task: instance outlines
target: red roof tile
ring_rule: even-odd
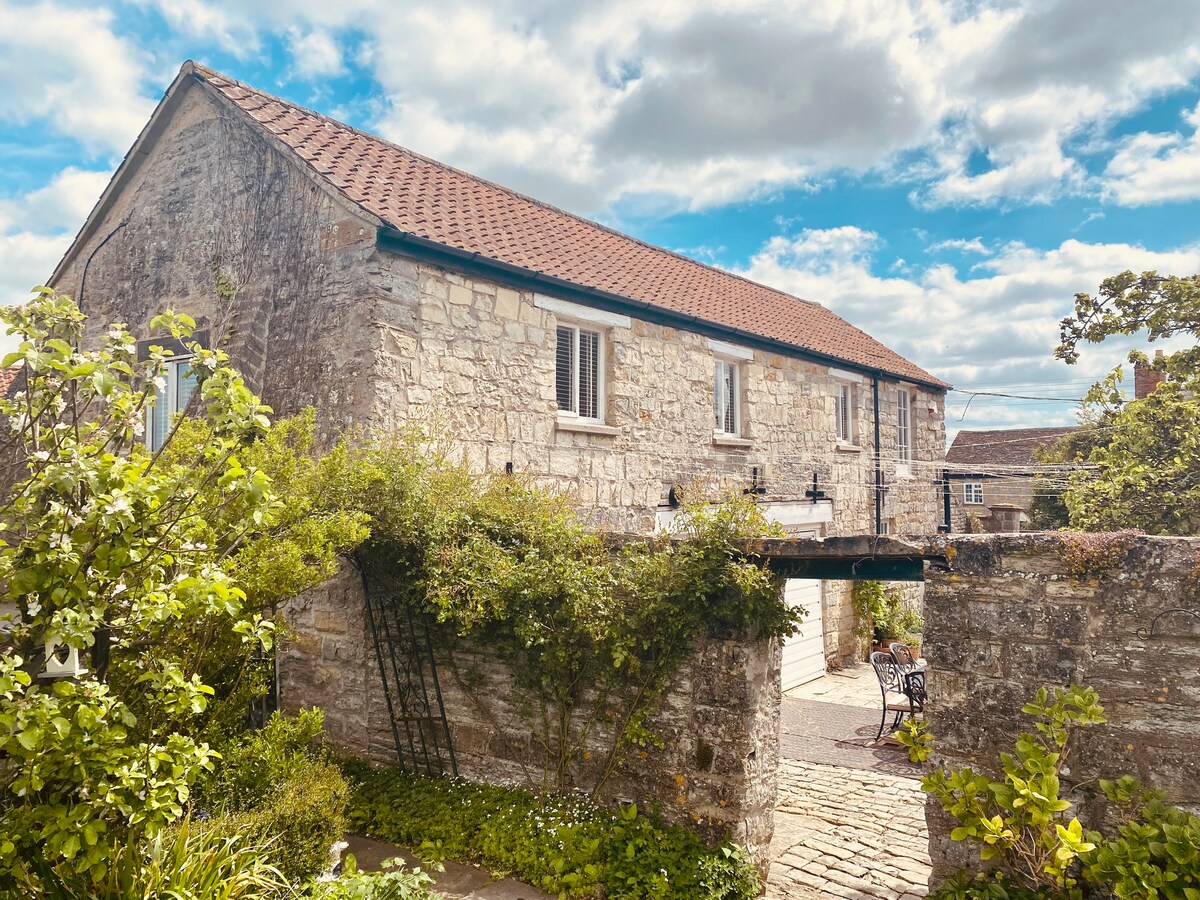
[[[727,327],[734,328],[866,368],[937,386],[947,385],[819,304],[808,302],[654,246],[402,148],[193,64],[196,76],[234,104],[306,163],[344,196],[397,231],[514,266]]]
[[[978,431],[959,431],[946,454],[946,464],[962,469],[972,466],[996,466],[1019,467],[1036,464],[1035,451],[1051,445],[1064,436],[1078,429],[1074,427],[1043,427],[1043,428]]]

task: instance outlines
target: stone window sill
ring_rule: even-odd
[[[836,452],[843,453],[861,453],[863,448],[857,445],[840,442],[835,445]]]
[[[584,420],[573,417],[559,417],[556,421],[556,430],[561,431],[608,437],[613,437],[620,434],[620,429],[597,422]]]
[[[725,433],[715,432],[712,436],[712,446],[741,449],[748,449],[753,447],[754,443],[752,440]]]

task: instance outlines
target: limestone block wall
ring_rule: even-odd
[[[834,375],[829,367],[758,350],[741,365],[742,441],[713,439],[712,404],[714,351],[705,336],[635,319],[626,327],[606,327],[605,429],[580,429],[558,419],[555,400],[555,327],[570,316],[536,306],[534,293],[463,275],[384,251],[370,265],[378,295],[415,300],[415,322],[376,322],[380,351],[372,381],[375,393],[371,427],[387,432],[414,420],[444,424],[461,444],[464,459],[476,468],[503,471],[505,464],[572,492],[582,509],[596,510],[597,521],[622,531],[649,532],[672,484],[705,492],[750,487],[753,467],[767,473],[764,500],[802,500],[816,473],[820,488],[834,499],[833,534],[869,533],[875,529],[870,381],[856,384],[855,415],[858,449],[838,449],[834,428]],[[885,513],[896,533],[929,533],[936,530],[941,503],[932,486],[944,443],[942,394],[910,386],[916,461],[909,475],[896,473],[896,382],[882,383],[881,421],[888,492]]]
[[[931,664],[929,720],[940,752],[939,765],[996,771],[998,750],[1010,747],[1019,730],[1031,727],[1019,710],[1040,686],[1087,684],[1098,690],[1109,724],[1079,730],[1066,785],[1094,784],[1094,779],[1133,774],[1147,785],[1165,791],[1169,802],[1200,809],[1200,647],[1200,622],[1188,615],[1172,614],[1159,618],[1156,637],[1147,636],[1155,616],[1177,606],[1200,613],[1200,584],[1196,577],[1200,539],[1124,536],[1107,541],[1107,549],[1082,554],[1088,569],[1080,573],[1077,535],[1040,535],[959,537],[947,542],[950,570],[926,572],[924,654]],[[965,848],[948,840],[950,822],[937,805],[927,808],[935,870],[943,876],[966,860]],[[1104,826],[1107,812],[1092,786],[1072,794],[1082,819],[1092,827]]]
[[[779,650],[777,642],[737,640],[699,642],[665,694],[647,727],[663,739],[664,747],[633,748],[610,781],[602,799],[659,806],[668,819],[688,824],[713,841],[732,835],[765,870],[773,827],[779,726]],[[361,583],[355,570],[349,566],[338,577],[290,604],[286,613],[294,635],[282,647],[280,699],[286,711],[318,704],[325,710],[325,727],[335,746],[361,758],[395,764],[396,756],[382,684],[363,610]],[[438,672],[459,772],[472,780],[517,783],[536,789],[544,788],[543,756],[530,723],[530,711],[521,707],[508,666],[488,646],[443,635],[437,643]],[[589,741],[589,758],[578,762],[577,776],[581,784],[593,784],[611,744],[611,732],[599,727]]]
[[[298,162],[281,154],[240,116],[214,100],[207,88],[192,83],[173,99],[174,111],[132,174],[55,284],[79,301],[89,320],[92,341],[112,322],[125,322],[139,339],[147,336],[150,318],[168,308],[191,315],[231,357],[251,387],[282,416],[315,405],[326,442],[349,423],[362,422],[367,408],[367,375],[373,363],[375,304],[365,261],[374,250],[376,227],[313,180]],[[387,297],[386,309],[396,321],[395,298]]]
[[[373,430],[388,432],[411,422],[425,422],[453,434],[467,463],[478,470],[504,471],[506,465],[571,494],[597,525],[628,532],[650,532],[673,484],[700,496],[750,487],[754,468],[766,473],[764,502],[804,500],[816,474],[819,488],[833,500],[833,522],[824,527],[826,536],[875,532],[875,496],[873,400],[870,378],[853,382],[853,447],[840,446],[835,437],[835,385],[848,374],[816,363],[756,350],[741,365],[742,441],[714,440],[712,414],[714,352],[705,336],[632,318],[627,327],[605,327],[605,428],[579,429],[559,420],[555,399],[555,328],[570,316],[538,306],[538,295],[382,250],[371,260],[377,353],[371,378]],[[936,483],[945,446],[943,394],[884,380],[880,388],[880,429],[885,482],[884,519],[893,534],[931,534],[941,522],[942,498]],[[826,584],[823,606],[829,659],[836,664],[857,655],[849,583]],[[912,461],[906,468],[898,464],[897,392],[903,388],[911,393]],[[912,603],[919,604],[919,591],[906,586]]]

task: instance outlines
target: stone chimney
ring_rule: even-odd
[[[1134,366],[1134,387],[1135,399],[1141,400],[1147,397],[1160,384],[1166,380],[1166,373],[1154,371],[1148,366],[1139,363]],[[1161,349],[1155,353],[1156,359],[1161,358],[1163,354]]]

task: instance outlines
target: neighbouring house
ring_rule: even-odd
[[[1014,533],[1020,531],[1034,496],[1034,475],[1046,469],[1037,458],[1038,451],[1049,447],[1077,429],[1073,427],[1047,427],[1043,428],[959,431],[946,454],[946,480],[950,490],[951,530],[958,533],[970,531],[977,527],[991,533]],[[978,527],[970,521],[971,517],[978,520]]]
[[[940,522],[945,383],[823,307],[661,249],[382,140],[188,62],[180,71],[54,274],[53,285],[77,298],[95,328],[119,320],[140,331],[165,306],[192,314],[280,416],[314,405],[324,442],[352,424],[380,434],[414,422],[439,425],[454,437],[463,460],[478,470],[513,471],[568,490],[597,524],[623,531],[649,532],[669,521],[680,492],[752,491],[773,517],[797,534],[935,533]],[[335,731],[339,697],[372,676],[340,662],[362,645],[361,614],[348,631],[346,606],[363,603],[349,581],[331,607],[296,617],[295,628],[312,638],[280,661],[284,704],[322,704]],[[795,683],[857,652],[848,583],[789,582],[789,595],[810,610],[805,629],[785,650],[785,679]],[[187,403],[186,358],[173,368],[148,433],[156,441],[167,416]]]

